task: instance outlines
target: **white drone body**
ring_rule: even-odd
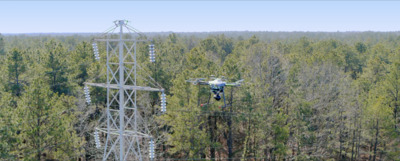
[[[224,91],[224,87],[227,86],[233,86],[235,87],[240,86],[243,81],[243,79],[239,80],[235,82],[231,83],[226,82],[225,78],[224,77],[220,78],[214,78],[214,76],[211,76],[211,80],[209,81],[205,81],[205,78],[192,78],[185,81],[188,82],[192,83],[195,85],[209,85],[212,93],[214,94],[214,99],[218,101],[222,99],[221,98],[220,94],[222,93],[224,98],[224,102],[225,106],[223,107],[226,107]]]

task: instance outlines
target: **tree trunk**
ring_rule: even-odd
[[[358,132],[358,139],[357,146],[357,150],[356,154],[357,152],[357,157],[355,158],[359,158],[360,156],[360,151],[361,137],[361,131],[362,127],[361,120],[361,116],[360,118]]]
[[[371,152],[373,151],[373,147],[374,143],[373,145],[373,139],[371,139],[370,142],[369,155],[369,159],[367,160],[371,160],[372,159],[372,155]]]
[[[228,121],[228,131],[229,129],[228,136],[228,142],[227,140],[228,148],[228,161],[232,161],[233,156],[232,147],[232,140],[233,142],[232,137],[232,116],[231,116],[233,111],[232,108],[233,93],[233,89],[231,87],[231,91],[230,106],[230,111]]]
[[[394,114],[395,126],[395,131],[397,131],[398,125],[398,121],[397,117],[398,107],[397,102],[398,102],[396,97],[395,102]]]
[[[352,146],[351,157],[351,161],[355,160],[354,159],[354,155],[355,141],[355,136],[356,138],[355,133],[356,130],[354,129],[353,132]],[[355,128],[355,126],[353,127]]]
[[[37,140],[38,138],[37,142],[38,150],[37,157],[38,161],[42,160],[41,159],[41,152],[42,154],[41,150],[41,146],[40,139],[41,139],[40,134],[40,116],[38,116],[37,123],[37,127],[38,129],[36,134],[37,136]]]
[[[246,137],[244,142],[244,146],[242,155],[242,159],[240,160],[244,161],[247,154],[247,145],[250,138],[250,132],[251,126],[250,122],[251,118],[251,115],[249,115],[248,122],[248,128]]]
[[[378,141],[379,129],[379,121],[377,118],[376,130],[375,143],[374,148],[373,161],[377,160],[376,159],[376,154]]]
[[[210,140],[211,144],[210,151],[210,156],[211,160],[214,160],[215,158],[215,154],[214,139],[214,130],[213,125],[212,116],[209,116],[208,119],[209,128],[210,132]]]
[[[343,116],[342,118],[342,111],[340,111],[340,117],[339,132],[339,160],[342,160],[342,143],[343,141],[342,134],[343,136],[342,131],[342,122],[343,124],[342,120]]]
[[[218,132],[217,129],[217,116],[214,116],[214,123],[213,126],[214,130],[213,134],[214,132],[213,139],[213,143],[216,143],[218,141],[217,132]],[[214,158],[216,158],[216,155],[215,155],[217,152],[216,147],[215,149],[215,145],[213,145],[214,152]]]

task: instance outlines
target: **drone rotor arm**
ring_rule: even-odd
[[[226,83],[225,86],[240,86],[240,84],[234,83]]]
[[[200,81],[202,82],[198,82],[200,86],[201,85],[209,85],[209,83],[204,81]]]
[[[242,79],[240,80],[239,80],[233,83],[226,83],[226,86],[240,86],[241,84],[244,80]]]

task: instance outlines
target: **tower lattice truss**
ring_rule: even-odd
[[[149,51],[150,61],[146,63],[155,63],[154,45],[148,40],[144,38],[137,30],[128,25],[126,20],[119,20],[114,22],[115,26],[101,35],[101,38],[95,39],[93,46],[96,58],[101,61],[101,58],[106,58],[107,80],[105,83],[85,82],[86,86],[107,88],[107,106],[97,128],[95,129],[96,147],[103,149],[103,160],[108,160],[112,159],[119,160],[151,160],[155,157],[154,153],[155,141],[151,134],[151,127],[152,122],[149,122],[150,115],[155,113],[153,109],[146,109],[146,106],[137,104],[148,101],[149,92],[160,92],[162,97],[160,102],[161,110],[154,110],[159,112],[165,112],[165,108],[166,104],[164,90],[149,74],[141,65],[137,60],[137,47],[139,43],[143,46],[150,47]],[[98,47],[106,47],[102,50],[107,52],[105,57],[100,51],[100,57]],[[120,30],[116,34],[115,30]],[[92,100],[87,103],[91,103]]]

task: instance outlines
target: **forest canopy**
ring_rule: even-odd
[[[166,91],[168,101],[167,112],[162,115],[152,115],[160,111],[159,95],[142,94],[137,105],[152,112],[144,113],[151,118],[149,128],[156,139],[156,159],[253,160],[400,160],[400,32],[212,32],[210,33],[144,33],[148,38],[153,40],[156,50],[156,62],[152,64],[148,61],[148,44],[138,44],[138,60]],[[0,35],[0,126],[0,160],[96,160],[101,158],[103,151],[95,148],[93,132],[106,108],[106,90],[99,88],[91,88],[92,103],[87,105],[83,91],[85,81],[105,82],[105,59],[104,48],[100,48],[100,61],[95,60],[91,44],[94,34],[15,34],[13,35]],[[244,79],[243,84],[239,87],[227,87],[225,90],[228,107],[222,108],[223,103],[210,99],[210,91],[208,86],[194,86],[184,81],[190,78],[206,78],[211,75],[223,76],[231,82]]]

